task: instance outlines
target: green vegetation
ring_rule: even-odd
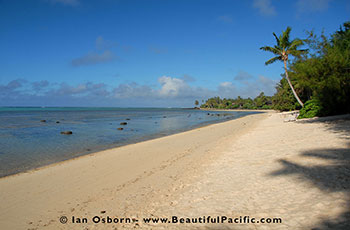
[[[297,100],[301,106],[304,106],[302,102],[295,91],[295,90],[288,76],[287,63],[289,55],[290,56],[300,57],[301,55],[306,53],[307,51],[306,49],[302,50],[298,50],[298,47],[302,46],[304,44],[302,40],[298,39],[293,39],[295,40],[290,41],[289,37],[290,37],[291,28],[287,26],[287,29],[281,33],[283,34],[278,37],[274,32],[273,34],[276,40],[276,44],[274,47],[266,46],[259,48],[262,50],[271,52],[276,56],[272,58],[265,62],[265,66],[273,63],[277,61],[283,61],[284,65],[285,73],[285,77],[292,91],[294,96]]]
[[[308,32],[308,38],[304,40],[296,39],[289,41],[289,36],[291,28],[287,27],[280,37],[273,33],[277,43],[274,47],[265,46],[260,49],[271,52],[276,56],[266,62],[267,65],[277,61],[284,61],[285,72],[276,87],[277,92],[271,97],[266,96],[262,93],[253,100],[249,98],[245,99],[238,97],[235,99],[220,99],[219,97],[209,98],[200,108],[208,108],[231,109],[239,108],[246,109],[274,109],[282,111],[288,111],[300,109],[300,118],[341,114],[350,113],[350,22],[345,22],[342,27],[328,38],[322,33],[319,37],[312,32]],[[308,46],[309,49],[298,50],[297,48],[303,45]],[[295,57],[292,61],[287,57],[291,55]]]
[[[316,99],[312,99],[307,101],[304,106],[300,111],[300,113],[298,117],[299,119],[304,118],[311,118],[316,116],[320,116],[321,114],[322,108],[319,101]]]
[[[336,32],[328,39],[323,34],[319,37],[312,32],[309,32],[309,36],[306,41],[313,52],[299,59],[290,64],[290,75],[298,85],[298,90],[301,94],[302,99],[306,101],[313,99],[319,101],[321,108],[318,115],[321,116],[350,113],[350,22],[344,23],[344,29],[342,28]]]
[[[199,101],[197,100],[195,100],[195,106],[198,106],[199,105]]]
[[[290,111],[298,109],[301,107],[293,95],[292,91],[286,79],[282,78],[276,87],[277,92],[276,93],[272,98],[273,109],[281,111]]]
[[[205,101],[206,102],[199,107],[203,108],[207,108],[226,109],[273,109],[272,106],[272,97],[266,96],[265,96],[263,92],[261,94],[254,99],[248,98],[249,99],[244,99],[238,96],[236,99],[225,99],[227,98],[221,99],[220,97],[216,97],[210,98],[209,99]]]

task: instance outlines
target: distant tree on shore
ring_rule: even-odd
[[[274,47],[266,46],[259,48],[262,50],[271,52],[276,55],[276,56],[272,58],[265,62],[265,66],[273,63],[277,61],[283,61],[284,65],[285,73],[285,77],[292,91],[294,96],[302,107],[304,106],[303,103],[298,96],[288,76],[287,63],[289,56],[289,55],[299,57],[303,54],[304,54],[309,50],[305,49],[298,50],[298,46],[299,47],[304,44],[302,40],[298,39],[295,39],[291,41],[289,40],[291,28],[287,26],[287,29],[281,33],[283,34],[278,37],[274,32],[273,34],[275,38],[277,43]]]
[[[199,107],[203,108],[207,108],[224,109],[272,109],[272,97],[268,96],[266,96],[262,91],[257,97],[253,99],[249,98],[245,99],[239,96],[235,99],[230,99],[217,97],[209,98],[209,99],[205,101],[206,102]]]
[[[197,100],[195,100],[195,106],[198,106],[199,105],[199,101]]]

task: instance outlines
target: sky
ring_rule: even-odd
[[[280,34],[288,26],[292,27],[291,38],[306,38],[306,31],[314,30],[319,35],[323,30],[326,36],[332,34],[346,21],[350,21],[350,0],[244,0],[56,0],[0,0],[0,106],[108,106],[115,107],[193,107],[195,99],[201,101],[214,96],[233,98],[238,96],[255,98],[261,91],[268,95],[273,95],[283,72],[282,62],[266,66],[264,62],[273,57],[270,53],[263,52],[259,48],[266,45],[273,46],[275,42],[272,33]]]

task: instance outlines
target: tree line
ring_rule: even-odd
[[[236,108],[249,109],[273,109],[281,111],[287,111],[300,109],[300,114],[299,118],[332,115],[350,113],[350,22],[345,22],[339,29],[328,37],[323,34],[317,35],[312,31],[307,32],[307,38],[290,40],[290,36],[291,28],[289,27],[279,36],[273,33],[277,43],[273,46],[267,46],[261,47],[262,50],[272,52],[275,56],[264,64],[268,65],[278,61],[283,61],[285,72],[281,74],[282,78],[276,86],[276,93],[272,97],[266,96],[262,93],[254,99],[245,99],[238,97],[235,99],[221,99],[217,97],[210,98],[201,105],[201,108],[236,109]],[[306,49],[297,49],[303,45]]]
[[[257,97],[253,99],[249,98],[245,99],[238,96],[237,98],[233,99],[228,99],[224,98],[222,99],[219,97],[213,97],[208,99],[200,106],[201,108],[224,109],[273,109],[272,102],[272,97],[270,96],[265,96],[263,92],[261,92]]]

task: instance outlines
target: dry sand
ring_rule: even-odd
[[[269,112],[209,126],[170,136],[105,151],[71,160],[30,172],[0,179],[0,229],[198,229],[348,229],[344,226],[349,224],[349,190],[350,120],[286,122],[281,114]],[[233,217],[246,216],[258,218],[279,217],[283,223],[275,224],[144,224],[142,217],[170,217],[175,215],[181,217],[222,216]],[[126,224],[94,224],[91,219],[95,216],[106,217],[129,217],[139,221]],[[87,224],[72,223],[72,215],[76,218],[88,218]],[[68,223],[62,225],[58,219],[62,216],[68,217]]]

